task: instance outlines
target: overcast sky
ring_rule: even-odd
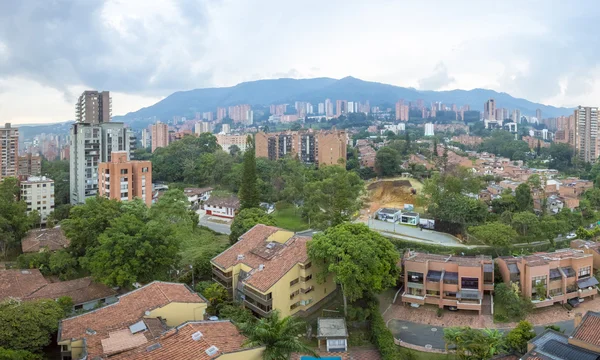
[[[596,1],[503,1],[297,0],[151,0],[0,0],[0,122],[27,123],[55,122],[73,119],[75,98],[85,89],[111,90],[113,99],[113,115],[120,115],[152,104],[175,91],[206,87],[230,86],[245,81],[267,78],[291,77],[296,78],[325,77],[341,78],[350,75],[362,79],[427,90],[487,88],[555,106],[600,105],[600,41],[598,25],[599,11]]]

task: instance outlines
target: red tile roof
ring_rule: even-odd
[[[571,338],[593,345],[597,347],[600,346],[600,312],[588,311],[583,318],[581,322],[575,329],[571,337]]]
[[[111,357],[116,360],[123,359],[130,359],[159,360],[166,359],[189,360],[209,360],[225,353],[230,353],[244,350],[243,346],[246,339],[230,321],[202,321],[198,322],[188,322],[166,332],[159,338],[144,344],[134,349]],[[205,351],[212,346],[216,346],[218,350],[217,354],[210,356]],[[202,333],[202,337],[197,341],[192,339],[192,334],[199,331]],[[158,348],[148,351],[149,346],[158,347]]]
[[[263,254],[267,252],[264,248],[270,235],[283,230],[275,227],[258,224],[240,237],[238,242],[213,259],[212,262],[222,268],[226,269],[239,263],[243,263],[254,269],[246,279],[245,283],[261,291],[266,291],[298,263],[304,263],[308,262],[306,243],[312,239],[304,237],[294,235],[284,244],[277,244],[272,253],[267,256],[261,256],[257,254]],[[238,260],[238,255],[243,255],[243,259]],[[258,270],[260,265],[264,265],[263,270]]]
[[[204,299],[192,291],[184,284],[155,281],[134,291],[120,296],[118,302],[84,314],[62,320],[58,336],[59,340],[64,339],[86,339],[87,351],[90,359],[103,354],[102,340],[109,338],[109,333],[126,328],[142,319],[147,311],[162,307],[172,302],[187,303],[205,303]],[[95,333],[91,335],[85,330],[92,329]]]
[[[48,284],[48,282],[42,275],[38,269],[23,270],[15,269],[6,270],[0,271],[0,301],[10,297],[22,299],[23,298]]]
[[[64,234],[64,233],[60,227],[53,227],[55,228],[45,229],[30,230],[22,240],[21,242],[22,246],[22,250],[24,253],[33,252],[39,252],[41,248],[46,248],[50,251],[55,251],[66,248],[70,243],[69,239]]]
[[[115,290],[105,285],[99,283],[93,282],[90,277],[87,277],[78,279],[47,284],[23,298],[26,300],[30,300],[43,298],[56,299],[62,296],[68,296],[72,298],[74,306],[80,304],[113,296],[117,294]]]

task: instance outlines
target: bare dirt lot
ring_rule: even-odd
[[[369,213],[368,209],[372,215],[379,209],[383,207],[396,208],[402,209],[405,204],[411,204],[415,205],[415,210],[420,212],[423,210],[416,207],[416,199],[422,188],[422,184],[417,180],[410,178],[396,178],[370,182],[366,188],[366,195],[364,200],[365,206],[361,214],[361,218],[367,219]],[[411,189],[416,190],[416,194],[412,194]]]

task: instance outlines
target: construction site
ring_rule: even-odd
[[[392,208],[403,209],[405,204],[414,205],[414,211],[422,213],[424,210],[416,205],[417,197],[423,187],[422,183],[415,179],[411,178],[399,178],[395,179],[389,179],[369,182],[366,186],[366,192],[364,200],[365,207],[361,213],[361,218],[366,219],[370,214],[374,214],[381,208]]]

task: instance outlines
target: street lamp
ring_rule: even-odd
[[[195,290],[195,281],[194,276],[193,265],[190,264],[189,267],[191,269],[192,273],[192,288],[194,292]]]

